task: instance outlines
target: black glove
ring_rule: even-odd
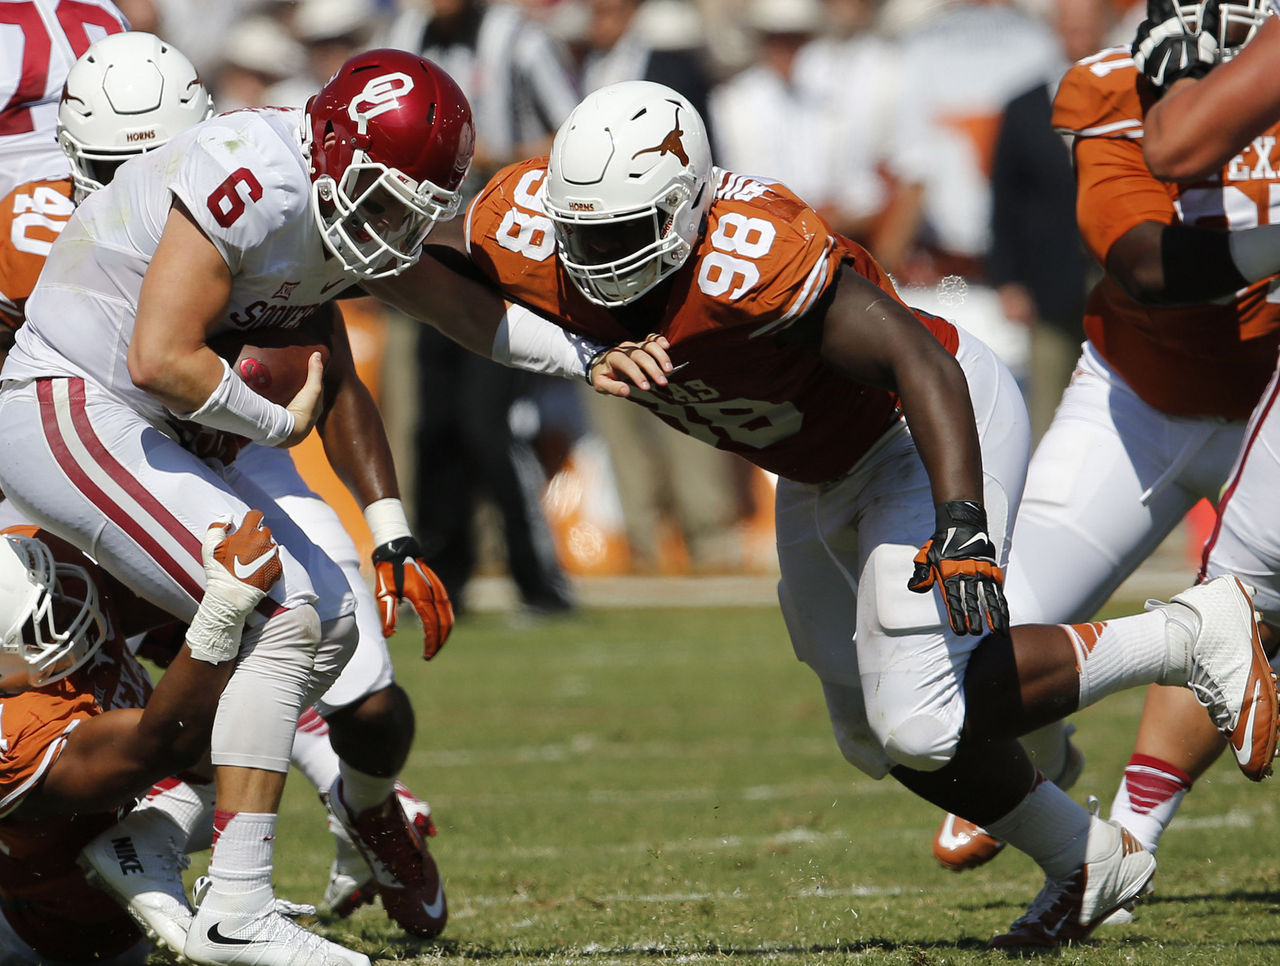
[[[1201,23],[1190,23],[1179,12],[1177,5],[1170,0],[1148,0],[1147,19],[1142,22],[1132,47],[1132,54],[1137,69],[1146,76],[1158,95],[1165,93],[1178,79],[1201,77],[1219,62],[1221,54],[1217,41],[1218,0],[1207,0],[1202,6]]]
[[[1003,574],[987,531],[986,511],[980,503],[968,501],[951,501],[936,506],[936,532],[922,547],[914,559],[914,574],[908,582],[908,590],[925,594],[937,583],[941,589],[951,628],[955,633],[981,635],[990,631],[1007,632],[1009,628],[1008,607],[1002,589]]]

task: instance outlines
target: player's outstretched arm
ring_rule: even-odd
[[[640,370],[625,366],[596,386],[587,371],[607,348],[501,296],[465,254],[443,246],[429,245],[416,264],[396,277],[366,284],[366,291],[413,318],[437,327],[442,333],[472,351],[500,363],[528,371],[568,378],[587,378],[598,390],[625,397],[631,384],[647,390]]]
[[[1258,34],[1229,62],[1216,67],[1200,80],[1178,80],[1147,112],[1144,123],[1144,153],[1151,172],[1162,180],[1187,182],[1211,176],[1265,130],[1280,120],[1280,74],[1274,67],[1280,60],[1280,23],[1272,16],[1259,30]]]
[[[207,749],[220,695],[233,669],[245,620],[283,573],[277,547],[259,512],[251,510],[237,528],[228,520],[215,522],[206,534],[202,550],[208,586],[179,655],[167,669],[143,709],[116,709],[82,721],[65,739],[65,745],[38,788],[28,795],[16,814],[29,816],[107,810],[130,802],[158,780],[194,765]]]

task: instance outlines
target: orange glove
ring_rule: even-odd
[[[996,551],[988,535],[985,509],[981,504],[969,501],[952,501],[936,506],[936,532],[922,547],[914,559],[914,571],[907,588],[916,593],[927,593],[936,583],[941,589],[951,628],[957,634],[983,635],[990,631],[1007,632],[1009,628],[1009,612],[1002,588],[1003,574],[996,558]]]
[[[446,641],[454,622],[453,610],[444,585],[420,557],[421,551],[415,539],[410,536],[397,538],[377,547],[372,556],[376,579],[376,595],[379,605],[384,636],[390,637],[396,628],[398,603],[406,599],[413,605],[422,623],[424,635],[423,652],[424,661],[435,656]]]

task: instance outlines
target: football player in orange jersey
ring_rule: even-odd
[[[1272,17],[1238,58],[1232,55],[1242,46],[1238,32],[1243,25],[1218,12],[1227,5],[1214,0],[1183,7],[1166,0],[1148,0],[1147,14],[1134,45],[1135,58],[1144,74],[1166,94],[1147,112],[1144,150],[1151,172],[1169,181],[1188,181],[1208,177],[1280,119],[1280,83],[1273,66],[1280,60],[1280,25]],[[1268,0],[1247,5],[1260,10],[1272,7]],[[1208,70],[1221,62],[1223,69]]]
[[[1280,341],[1280,305],[1273,299],[1280,252],[1261,257],[1280,217],[1279,124],[1208,178],[1174,187],[1153,177],[1143,158],[1144,113],[1154,94],[1125,47],[1113,47],[1083,59],[1067,72],[1057,90],[1053,123],[1072,139],[1078,190],[1077,212],[1081,236],[1108,275],[1090,293],[1084,319],[1088,340],[1050,430],[1032,459],[1015,529],[1008,587],[1015,622],[1087,620],[1201,498],[1217,503],[1245,434],[1246,420],[1270,379]],[[1135,751],[1110,813],[1153,851],[1184,794],[1224,747],[1219,735],[1183,690],[1152,689]],[[949,816],[934,839],[935,856],[956,871],[979,865],[999,851],[999,842],[962,820]],[[1034,760],[1049,775],[1078,774],[1083,761],[1059,724],[1023,739]],[[1225,22],[1249,27],[1231,38],[1243,45],[1269,16],[1265,6],[1248,0],[1219,5]],[[1260,255],[1247,261],[1236,256],[1243,249]],[[1254,604],[1265,611],[1265,593]]]
[[[848,761],[876,779],[889,775],[930,801],[988,825],[1043,866],[1047,884],[1027,916],[996,946],[1051,945],[1083,937],[1105,916],[1139,896],[1154,871],[1154,860],[1129,834],[1087,812],[1031,767],[1015,737],[1120,689],[1154,681],[1195,686],[1222,728],[1249,745],[1241,766],[1254,779],[1266,775],[1275,751],[1276,695],[1244,589],[1230,578],[1188,590],[1153,612],[1092,625],[1009,627],[1001,580],[1009,530],[1020,497],[1029,443],[1026,413],[1013,379],[986,346],[947,321],[908,309],[869,253],[838,235],[782,184],[713,168],[703,122],[685,98],[661,85],[633,81],[596,90],[575,109],[556,136],[550,157],[518,163],[498,173],[468,209],[466,229],[472,270],[497,285],[509,304],[499,331],[515,337],[540,312],[576,338],[610,345],[582,367],[599,390],[630,378],[629,398],[676,427],[778,474],[777,517],[781,604],[795,652],[821,679],[837,742]],[[442,284],[416,296],[452,311]]]
[[[215,661],[206,650],[209,640],[239,641],[245,621],[280,575],[279,551],[256,510],[237,527],[224,520],[209,527],[201,551],[209,585],[182,649],[153,690],[148,675],[123,644],[125,634],[141,629],[130,622],[145,617],[132,596],[71,545],[35,528],[13,528],[0,535],[0,814],[0,961],[9,966],[86,963],[141,964],[150,946],[116,901],[89,885],[76,860],[85,843],[116,823],[119,813],[158,779],[196,764],[207,751],[218,697],[235,660]],[[135,855],[121,855],[119,861],[137,863]],[[171,874],[180,875],[175,855]]]

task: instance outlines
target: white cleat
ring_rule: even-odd
[[[1220,576],[1174,596],[1169,606],[1180,604],[1193,612],[1197,622],[1189,654],[1187,686],[1207,709],[1216,726],[1228,740],[1240,769],[1250,780],[1260,781],[1270,775],[1280,733],[1280,702],[1277,698],[1275,677],[1262,648],[1250,592],[1233,576]]]
[[[190,864],[175,840],[176,826],[161,812],[140,808],[84,846],[77,860],[90,882],[115,898],[124,907],[150,940],[181,955],[193,913],[186,899],[182,871]]]
[[[370,966],[370,960],[364,955],[329,941],[303,928],[282,914],[269,886],[246,895],[223,895],[210,889],[202,897],[188,933],[183,955],[194,963],[215,966],[242,964],[246,966]]]
[[[1116,823],[1095,818],[1091,823],[1087,854],[1095,856],[1064,879],[1046,879],[1045,886],[1023,915],[1013,923],[1008,932],[994,937],[987,946],[993,949],[1048,948],[1070,944],[1084,939],[1100,924],[1121,909],[1130,909],[1135,900],[1147,890],[1156,867],[1155,859],[1131,834]]]

